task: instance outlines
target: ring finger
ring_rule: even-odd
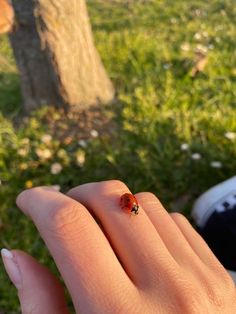
[[[146,213],[160,235],[169,251],[179,264],[184,266],[187,269],[194,261],[196,268],[198,266],[202,268],[203,264],[211,267],[211,266],[216,264],[216,259],[208,247],[203,240],[190,225],[190,224],[183,215],[176,213],[169,214],[162,205],[158,199],[153,193],[146,192],[136,194],[136,197],[141,205],[145,208]]]

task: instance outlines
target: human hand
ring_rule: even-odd
[[[69,191],[67,195],[46,187],[39,187],[24,191],[17,197],[17,204],[21,210],[33,220],[57,265],[72,298],[76,313],[95,314],[115,313],[128,314],[150,313],[171,314],[216,313],[225,314],[236,313],[236,295],[235,286],[231,278],[203,240],[191,226],[185,217],[176,213],[170,215],[152,193],[137,193],[136,197],[140,205],[139,215],[132,215],[120,209],[119,202],[120,196],[129,191],[124,183],[115,180],[81,185]],[[62,287],[56,278],[48,270],[27,254],[17,250],[3,252],[4,263],[10,277],[17,287],[23,314],[63,314],[68,313]],[[100,222],[101,227],[96,223],[94,217]]]

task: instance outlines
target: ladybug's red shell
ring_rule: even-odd
[[[137,215],[138,213],[139,206],[136,198],[133,194],[129,193],[126,193],[122,195],[120,199],[120,204],[121,208],[128,211],[133,212]]]

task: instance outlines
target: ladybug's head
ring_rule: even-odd
[[[131,211],[133,213],[136,215],[138,215],[139,211],[139,206],[135,204],[132,208]]]

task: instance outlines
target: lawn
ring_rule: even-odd
[[[86,114],[67,116],[51,108],[43,108],[27,117],[22,116],[19,79],[12,52],[6,37],[0,37],[0,197],[1,201],[0,214],[0,247],[24,249],[57,272],[44,245],[31,222],[20,213],[15,204],[16,195],[23,189],[39,185],[57,185],[63,193],[73,186],[86,182],[115,178],[124,180],[133,192],[152,191],[160,198],[169,211],[180,211],[188,216],[194,199],[209,187],[235,174],[236,170],[236,53],[236,8],[234,0],[191,1],[183,0],[117,1],[94,0],[87,1],[97,47],[117,92],[117,102],[98,111],[94,109]],[[0,264],[0,313],[19,313],[19,307],[15,289],[14,290]]]

